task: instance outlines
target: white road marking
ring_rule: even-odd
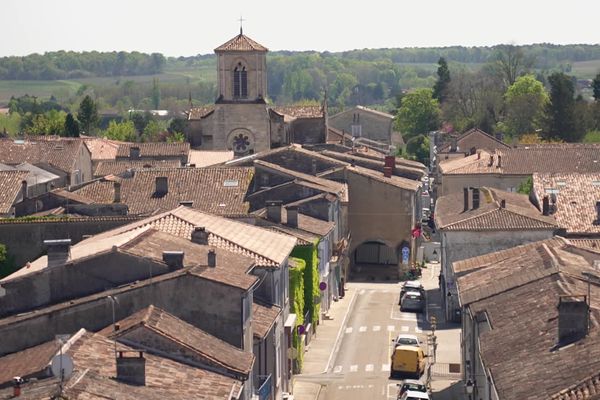
[[[334,373],[341,373],[343,368],[343,366],[339,365],[334,368]]]
[[[365,372],[372,372],[374,369],[374,365],[372,364],[367,364],[365,367]]]
[[[359,332],[366,332],[367,328],[366,326],[362,326],[359,328]]]
[[[338,386],[338,390],[342,390],[344,387],[345,386]]]
[[[348,327],[347,329],[346,327],[345,333],[347,334],[352,333],[353,329],[352,327]]]
[[[389,372],[390,370],[390,365],[389,363],[386,363],[382,364],[382,366],[381,371],[384,372]]]
[[[375,332],[380,331],[381,327],[378,325],[374,326],[373,327],[373,331]]]
[[[415,327],[415,333],[422,333],[422,329],[418,328],[420,327]]]
[[[358,365],[351,365],[350,368],[350,372],[357,372],[358,368]]]
[[[395,330],[395,326],[393,325],[388,325],[387,327],[387,331],[390,332],[394,332]]]
[[[365,293],[365,289],[361,289],[359,292],[360,296],[361,295]]]
[[[401,329],[402,332],[407,332],[409,331],[409,327],[407,326],[402,326]]]

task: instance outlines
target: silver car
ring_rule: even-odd
[[[401,311],[409,310],[419,312],[423,312],[425,305],[425,300],[423,295],[421,292],[413,291],[407,291],[403,296],[401,300],[401,305],[400,307]]]

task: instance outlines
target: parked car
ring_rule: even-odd
[[[423,399],[430,400],[430,397],[428,393],[417,391],[410,390],[405,392],[402,396],[397,399],[402,400],[421,400]]]
[[[421,348],[417,346],[413,346],[399,345],[394,348],[391,358],[390,376],[394,378],[402,375],[420,378],[424,371],[426,362],[425,360],[426,356]]]
[[[403,311],[409,310],[417,312],[423,312],[425,307],[425,298],[421,292],[413,291],[407,291],[402,297],[401,301],[400,310]]]
[[[423,297],[425,294],[425,290],[420,281],[414,280],[412,281],[408,281],[404,282],[402,286],[400,291],[399,304],[401,304],[401,300],[404,294],[408,291],[416,291],[422,293]]]
[[[400,384],[398,384],[399,390],[397,397],[399,400],[403,394],[408,391],[415,391],[420,392],[427,393],[427,388],[425,384],[421,380],[407,379]]]
[[[394,342],[394,346],[403,345],[416,346],[420,346],[421,342],[416,335],[404,334],[400,334],[392,341]]]

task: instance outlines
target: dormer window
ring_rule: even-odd
[[[234,70],[233,75],[234,73],[233,80],[233,98],[247,98],[248,94],[247,85],[247,74],[246,67],[241,64],[243,63],[238,63]]]

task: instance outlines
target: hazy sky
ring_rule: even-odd
[[[193,0],[0,0],[1,25],[0,56],[29,54],[58,50],[75,50],[160,52],[168,56],[184,56],[212,53],[213,49],[239,33],[239,17],[244,17],[244,33],[272,50],[299,50],[338,51],[364,48],[449,46],[454,45],[475,46],[505,43],[524,44],[547,42],[559,44],[586,43],[599,44],[598,17],[600,13],[600,0],[504,0],[500,1],[482,0],[372,0],[368,1],[332,0],[277,1],[273,0],[223,0],[209,1]]]

